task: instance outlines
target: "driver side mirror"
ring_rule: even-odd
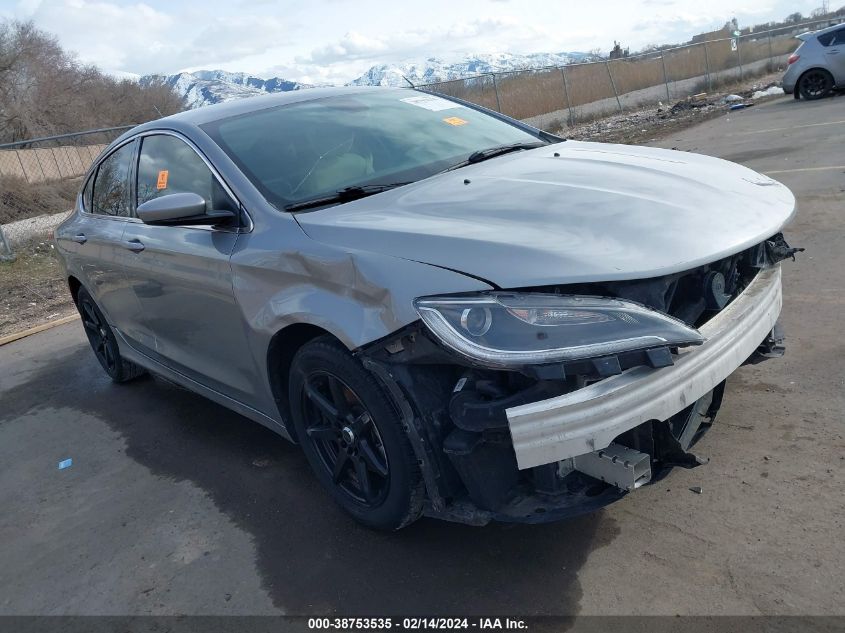
[[[146,224],[153,225],[216,225],[224,223],[237,216],[234,212],[227,210],[207,210],[206,202],[200,195],[190,192],[169,194],[147,201],[137,207],[137,217]]]

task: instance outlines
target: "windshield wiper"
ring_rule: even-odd
[[[398,183],[359,185],[347,187],[327,195],[298,202],[289,204],[284,207],[286,211],[293,211],[319,207],[331,204],[351,201],[373,195],[409,184],[411,182],[400,182]]]
[[[473,164],[482,162],[492,158],[516,151],[533,149],[547,145],[543,142],[522,142],[512,144],[497,146],[472,152],[467,159],[449,167],[444,172],[453,170]]]

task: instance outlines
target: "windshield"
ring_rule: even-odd
[[[221,147],[271,203],[280,208],[328,196],[348,187],[411,182],[425,178],[466,160],[475,152],[505,145],[540,142],[538,138],[512,125],[483,113],[442,98],[412,90],[380,90],[333,96],[256,111],[201,126]]]

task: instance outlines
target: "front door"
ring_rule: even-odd
[[[234,297],[229,259],[239,235],[237,226],[215,228],[202,226],[151,226],[136,220],[128,223],[123,236],[124,242],[136,244],[135,250],[124,259],[128,281],[142,307],[140,318],[134,326],[138,332],[151,335],[155,340],[155,350],[143,350],[165,365],[213,389],[247,404],[255,401],[257,370],[248,347],[243,318]],[[156,134],[142,137],[137,168],[135,194],[137,205],[170,193],[193,192],[205,198],[208,209],[238,210],[237,204],[221,185],[206,163],[191,146],[175,135]]]

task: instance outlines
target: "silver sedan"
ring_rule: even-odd
[[[474,105],[409,89],[351,88],[301,91],[205,107],[139,126],[112,143],[86,175],[75,210],[56,232],[57,249],[95,356],[113,381],[124,382],[152,371],[299,442],[320,482],[343,508],[367,526],[395,530],[425,515],[469,523],[554,520],[601,507],[679,467],[694,468],[707,461],[690,450],[717,416],[727,376],[740,365],[782,355],[780,261],[794,254],[780,233],[795,212],[795,199],[785,186],[741,166],[705,156],[649,148],[567,141]]]

